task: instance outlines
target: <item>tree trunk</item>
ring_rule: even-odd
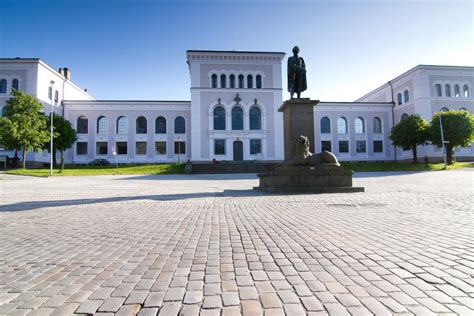
[[[52,156],[53,160],[53,167],[56,167],[57,166],[56,151],[54,148],[52,155],[54,156]]]
[[[22,150],[22,168],[25,169],[26,167],[26,148],[23,147]]]
[[[446,156],[447,164],[450,165],[454,162],[452,160],[453,154],[453,148],[452,146],[448,144],[446,147]]]
[[[412,147],[413,155],[413,161],[414,163],[418,163],[417,154],[417,145],[413,145]]]
[[[60,151],[60,156],[61,164],[60,169],[61,171],[64,170],[64,163],[65,165],[64,158],[64,151]]]

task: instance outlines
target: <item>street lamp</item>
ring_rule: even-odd
[[[181,139],[178,135],[177,139],[178,141],[178,165],[180,162],[180,147]]]
[[[444,135],[442,122],[441,115],[439,115],[438,118],[439,118],[440,130],[442,146],[443,159],[444,163],[444,169],[448,168],[447,167],[446,154],[445,143],[449,143],[449,141],[445,141],[444,139]],[[439,96],[437,96],[437,97],[438,112],[442,112],[440,111],[439,100]]]
[[[51,85],[50,90],[51,91],[50,96],[51,104],[50,123],[50,176],[54,175],[53,174],[53,111],[54,104],[53,101],[53,87],[55,82],[56,81],[52,80],[50,82]]]

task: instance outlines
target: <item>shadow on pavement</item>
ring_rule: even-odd
[[[204,180],[202,179],[209,180],[254,180],[258,179],[255,173],[246,173],[244,174],[188,174],[190,175],[182,174],[158,175],[148,175],[128,176],[123,178],[115,179],[116,180],[164,180],[162,181],[171,180]]]

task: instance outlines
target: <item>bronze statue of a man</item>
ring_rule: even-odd
[[[290,93],[292,99],[295,92],[297,94],[297,98],[301,98],[300,97],[301,92],[306,90],[307,88],[306,74],[305,63],[302,57],[299,57],[298,54],[300,50],[298,46],[296,46],[292,49],[294,55],[288,58],[288,90]]]

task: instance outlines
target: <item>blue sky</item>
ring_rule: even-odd
[[[282,51],[290,55],[293,45],[299,45],[308,68],[308,90],[301,96],[328,101],[352,101],[418,64],[474,65],[474,52],[473,1],[447,0],[443,1],[339,0],[328,1],[306,0],[207,0],[202,1],[166,0],[0,0],[0,57],[39,57],[54,68],[67,67],[71,68],[73,81],[99,99],[190,100],[190,82],[185,53],[187,49]],[[288,93],[284,92],[284,99],[288,98]]]

